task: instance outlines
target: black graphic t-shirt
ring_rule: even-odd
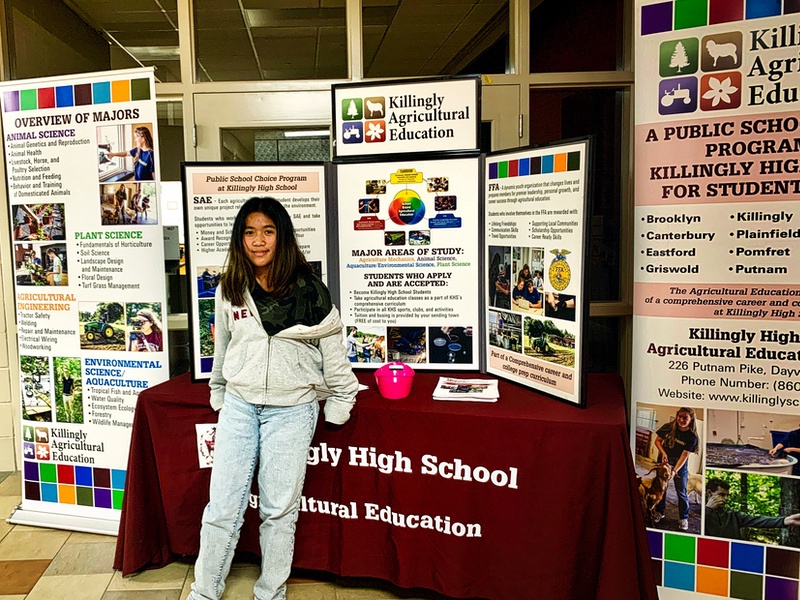
[[[318,325],[330,312],[332,308],[332,303],[329,291],[317,276],[312,273],[299,278],[289,294],[283,298],[276,299],[257,284],[252,293],[261,320],[267,334],[271,336],[283,330],[298,324],[309,326]]]
[[[698,446],[698,437],[696,433],[690,430],[682,431],[676,428],[674,443],[670,444],[667,440],[668,435],[673,423],[667,423],[657,430],[657,436],[663,440],[662,445],[667,455],[670,464],[674,465],[680,457],[683,451],[694,452]]]

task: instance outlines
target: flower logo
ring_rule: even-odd
[[[731,95],[738,91],[737,87],[732,85],[730,77],[726,77],[723,81],[719,81],[716,77],[711,77],[709,80],[709,85],[710,89],[703,94],[703,99],[711,99],[712,107],[716,107],[720,101],[724,101],[727,105],[731,103]]]
[[[730,72],[726,73],[719,73],[704,76],[701,81],[701,95],[700,106],[701,110],[708,111],[738,108],[741,103],[741,74],[738,72]]]
[[[386,123],[382,119],[377,121],[367,121],[366,124],[367,128],[365,134],[365,140],[367,143],[378,142],[384,142],[386,138]]]

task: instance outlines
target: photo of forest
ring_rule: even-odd
[[[706,471],[706,489],[711,480],[722,480],[730,486],[728,503],[724,508],[727,513],[735,514],[743,523],[747,517],[785,517],[800,513],[800,480],[776,475],[756,474],[737,471],[710,470]],[[779,527],[743,526],[738,539],[758,543],[800,548],[800,526],[786,525]],[[709,511],[706,510],[706,534],[709,527]]]

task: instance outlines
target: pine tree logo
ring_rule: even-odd
[[[679,41],[676,45],[670,60],[669,67],[676,68],[678,73],[681,73],[682,69],[691,66],[683,43]]]
[[[346,98],[342,100],[341,110],[343,121],[348,121],[361,120],[363,117],[363,102],[362,98]]]
[[[696,38],[684,38],[686,39],[673,40],[661,43],[660,48],[659,73],[661,77],[666,77],[681,76],[697,72],[699,60],[699,40]]]

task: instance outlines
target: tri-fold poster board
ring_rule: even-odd
[[[208,379],[213,362],[214,293],[225,263],[233,219],[241,203],[253,196],[275,196],[291,214],[301,248],[331,289],[345,325],[344,340],[355,353],[354,367],[373,369],[396,360],[420,369],[487,372],[582,407],[584,403],[584,332],[588,307],[585,278],[590,140],[585,139],[486,155],[478,153],[479,78],[334,86],[334,163],[297,164],[185,163],[183,171],[193,379]],[[456,143],[428,133],[452,128]],[[361,144],[351,141],[356,123]],[[402,128],[404,139],[399,141],[392,128]]]

